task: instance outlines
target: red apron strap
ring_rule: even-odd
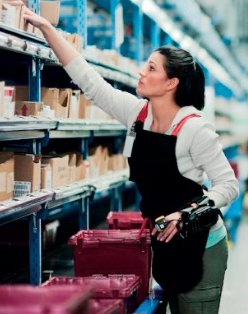
[[[136,122],[139,121],[144,122],[147,116],[148,112],[148,100],[141,110],[136,120]]]
[[[187,120],[193,117],[200,117],[199,115],[193,114],[191,115],[189,115],[184,118],[178,123],[176,127],[171,134],[172,136],[176,136],[179,132]]]

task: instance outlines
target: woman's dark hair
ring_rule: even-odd
[[[175,78],[175,77],[179,79],[179,84],[176,91],[175,98],[176,103],[181,107],[193,105],[196,108],[200,110],[204,108],[204,100],[205,80],[204,73],[202,69],[198,63],[194,61],[194,60],[190,53],[180,48],[175,47],[171,46],[163,46],[155,50],[165,57],[165,65],[164,65],[168,78]]]

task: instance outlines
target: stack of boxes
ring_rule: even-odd
[[[43,37],[42,32],[36,27],[26,22],[24,18],[25,6],[28,6],[28,1],[22,0],[24,1],[6,0],[0,0],[0,22],[1,22],[7,25],[18,29],[24,31]],[[52,24],[56,26],[58,24],[60,13],[60,1],[40,1],[40,15],[46,19]],[[65,38],[78,52],[82,50],[83,41],[82,37],[76,34],[70,34],[66,33]]]
[[[83,160],[82,155],[77,152],[73,152],[65,154],[39,155],[35,155],[22,153],[4,152],[0,152],[0,201],[2,201],[42,190],[49,190],[89,178],[95,178],[112,172],[121,170],[127,168],[127,161],[121,154],[113,155],[109,155],[109,151],[106,147],[98,146],[95,148],[90,150],[90,155],[88,160]]]
[[[51,88],[42,87],[41,92],[41,102],[28,101],[29,95],[29,91],[27,86],[5,86],[5,82],[0,82],[0,117],[11,118],[15,115],[22,116],[34,116],[61,119],[79,119],[100,120],[104,121],[114,119],[87,100],[84,94],[79,90]]]

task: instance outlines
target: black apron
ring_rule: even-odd
[[[143,129],[144,121],[147,115],[147,103],[142,110],[133,126],[136,134],[131,155],[129,159],[130,171],[130,180],[135,182],[142,198],[140,204],[140,209],[144,218],[147,217],[151,219],[153,225],[156,218],[162,215],[167,215],[179,210],[183,206],[195,197],[203,195],[202,186],[191,180],[182,176],[178,169],[175,151],[177,139],[176,136],[151,132]],[[157,237],[152,237],[153,259],[152,269],[154,278],[160,285],[164,289],[167,294],[174,294],[189,291],[199,282],[202,277],[202,259],[209,231],[207,230],[189,238],[184,239],[177,233],[169,243],[157,241]],[[176,130],[179,132],[180,128]]]

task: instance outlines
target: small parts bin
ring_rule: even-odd
[[[144,220],[142,216],[141,212],[138,212],[127,211],[123,212],[110,212],[108,215],[106,220],[109,227],[109,229],[119,229],[123,230],[130,229],[140,229]]]
[[[88,301],[92,294],[92,288],[86,287],[80,287],[80,289],[76,286],[71,286],[37,287],[26,285],[2,285],[0,288],[0,314],[82,314],[86,313]]]
[[[80,277],[96,275],[108,276],[109,275],[119,275],[128,274],[140,276],[142,279],[142,283],[138,293],[138,305],[147,297],[149,289],[149,284],[151,265],[150,231],[145,229],[141,235],[139,230],[84,230],[80,231],[69,239],[69,245],[71,245],[73,249],[75,275]]]
[[[122,301],[118,300],[110,299],[112,300],[100,299],[91,299],[88,305],[86,314],[119,314],[121,309]]]
[[[92,287],[94,290],[93,298],[97,299],[118,299],[122,300],[122,305],[121,309],[120,314],[130,314],[134,312],[138,305],[137,300],[137,295],[138,289],[141,284],[141,278],[137,276],[133,275],[125,275],[123,276],[112,276],[106,277],[102,276],[80,277],[54,277],[42,284],[44,286],[59,285],[72,285],[83,286],[87,285]]]

